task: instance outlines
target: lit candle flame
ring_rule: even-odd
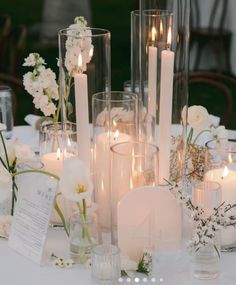
[[[116,120],[113,120],[113,126],[116,127],[117,125]]]
[[[152,42],[155,42],[156,34],[157,32],[155,27],[152,27]]]
[[[228,162],[231,163],[233,162],[232,155],[230,152],[228,155]]]
[[[117,129],[114,134],[114,140],[117,140],[119,136],[119,131]]]
[[[130,189],[132,190],[133,189],[133,185],[132,176],[130,179]]]
[[[163,23],[161,19],[160,24],[160,34],[162,37],[163,33]]]
[[[78,67],[81,68],[82,66],[82,57],[81,52],[78,57]]]
[[[171,33],[171,28],[170,26],[168,30],[167,43],[168,47],[172,46],[171,45],[172,36]]]
[[[90,60],[92,58],[93,54],[93,48],[91,48],[89,52],[89,54]]]
[[[57,150],[57,155],[56,153],[57,157],[57,160],[60,160],[61,156],[61,152],[59,147]]]
[[[222,179],[226,177],[229,173],[228,167],[226,166],[225,165],[222,177]]]

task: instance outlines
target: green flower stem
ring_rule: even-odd
[[[79,203],[81,202],[77,202],[78,207],[80,212],[80,215],[83,226],[83,237],[84,239],[86,235],[88,239],[88,240],[91,244],[93,243],[91,237],[91,236],[89,232],[88,226],[87,226],[83,210],[83,206]]]
[[[189,132],[188,138],[187,139],[187,143],[190,143],[192,139],[193,133],[193,128],[191,128]]]
[[[60,209],[60,208],[57,202],[57,197],[62,194],[60,193],[59,192],[56,196],[55,201],[55,207],[54,207],[58,214],[62,222],[64,228],[68,238],[69,236],[69,232],[66,226],[66,224],[64,216],[61,210]]]
[[[209,130],[202,130],[196,137],[193,142],[194,145],[202,133],[207,132],[212,132]]]
[[[6,159],[7,165],[8,170],[10,171],[10,166],[7,152],[5,143],[2,133],[2,131],[0,131],[0,135],[3,146]],[[2,162],[2,159],[1,160]]]

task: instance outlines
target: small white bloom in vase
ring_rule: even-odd
[[[83,162],[77,158],[76,157],[72,157],[72,158],[65,159],[62,173],[61,178],[59,182],[59,188],[62,193],[65,197],[67,199],[72,201],[79,202],[91,196],[93,189],[93,185],[91,180],[88,174],[88,172]]]
[[[16,141],[14,145],[15,156],[17,160],[17,163],[21,163],[27,161],[33,160],[35,156],[35,154],[33,150],[29,147],[26,145],[22,144],[17,141]]]

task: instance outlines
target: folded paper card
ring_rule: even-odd
[[[53,208],[57,181],[51,177],[37,173],[27,173],[19,176],[20,179],[17,203],[15,209],[12,226],[9,239],[9,246],[24,256],[39,264],[40,264],[42,259],[51,213]]]

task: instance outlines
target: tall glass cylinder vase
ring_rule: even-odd
[[[164,184],[165,180],[181,180],[184,163],[184,157],[186,129],[185,122],[181,116],[183,108],[187,104],[188,94],[187,82],[188,76],[188,53],[190,0],[182,0],[178,1],[172,0],[161,1],[157,0],[152,1],[144,0],[140,0],[139,21],[139,42],[133,40],[132,45],[139,47],[139,53],[133,54],[131,67],[132,71],[132,80],[131,87],[136,85],[139,80],[139,95],[143,102],[143,111],[144,115],[142,139],[148,142],[158,145],[159,149],[159,183]],[[137,61],[139,61],[139,73],[136,72],[137,68]],[[137,29],[137,23],[134,27]]]
[[[98,223],[102,238],[107,239],[107,233],[110,237],[111,228],[110,195],[110,146],[118,142],[136,140],[138,133],[138,98],[134,93],[114,91],[112,92],[104,92],[95,94],[92,99],[93,117],[93,132],[94,154],[94,165],[93,169],[94,177],[95,201],[98,206]]]
[[[206,150],[205,171],[204,178],[205,180],[216,181],[221,184],[222,190],[222,202],[225,202],[227,204],[236,204],[236,187],[235,189],[236,181],[236,139],[219,139],[217,140],[212,140],[206,143]],[[223,228],[221,232],[221,249],[224,251],[236,251],[236,230],[234,226],[228,226]],[[231,210],[231,215],[236,216],[236,209]]]
[[[89,122],[91,122],[91,101],[92,95],[98,92],[110,91],[110,32],[106,30],[93,28],[85,28],[80,31],[73,29],[67,29],[59,31],[60,81],[60,93],[62,105],[62,122],[76,122],[77,130],[77,136],[78,154],[81,160],[83,160],[90,172],[90,133]]]
[[[154,215],[150,213],[152,208],[150,204],[147,206],[146,198],[154,191],[159,191],[143,186],[153,186],[157,185],[158,177],[158,148],[154,145],[138,141],[131,142],[123,142],[115,144],[111,147],[111,175],[112,219],[112,240],[113,244],[118,244],[121,249],[123,254],[129,255],[124,248],[131,247],[130,238],[134,244],[149,245],[149,239],[153,237],[146,237],[147,232],[143,229],[153,224]],[[144,248],[140,246],[136,246],[136,254],[128,257],[133,258]]]

